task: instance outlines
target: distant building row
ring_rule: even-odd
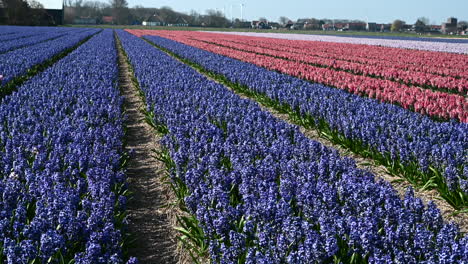
[[[189,26],[189,23],[187,21],[187,20],[180,16],[173,22],[175,23],[167,23],[156,13],[154,14],[143,21],[142,24],[144,26],[170,26],[185,27]]]
[[[173,26],[186,27],[190,26],[186,19],[180,16],[172,23],[166,23],[159,15],[155,13],[143,21],[136,21],[132,24],[140,24],[144,26]],[[102,16],[101,18],[89,17],[76,17],[72,20],[74,24],[114,24],[115,20],[113,16]]]
[[[271,23],[267,21],[253,21],[249,23],[251,28],[260,29],[276,29],[281,27],[283,28],[295,30],[313,30],[336,31],[359,31],[382,32],[390,32],[392,24],[382,24],[370,22],[366,23],[362,22],[346,23],[324,23],[315,19],[299,19],[295,22],[289,21],[285,24],[281,26],[277,23]],[[456,18],[449,18],[446,23],[439,25],[425,25],[422,27],[419,25],[403,24],[400,30],[406,32],[415,32],[441,34],[453,34],[468,35],[468,30],[466,26],[462,25],[458,25]]]
[[[328,23],[315,19],[298,19],[296,22],[290,21],[282,25],[276,22],[262,21],[241,21],[237,19],[232,23],[232,27],[239,28],[268,29],[278,29],[282,28],[294,30],[313,30],[336,31],[359,31],[382,32],[390,32],[392,24],[382,24],[370,22],[366,23],[362,22],[338,23]],[[439,25],[416,25],[405,24],[401,25],[400,31],[407,32],[429,33],[436,34],[453,34],[468,35],[468,30],[466,26],[458,25],[456,18],[449,18],[446,23]],[[172,23],[167,23],[156,13],[142,20],[133,24],[140,24],[144,26],[175,26],[184,27],[191,26],[184,17],[180,16]],[[77,17],[73,20],[75,24],[113,24],[115,19],[111,16],[104,16],[100,19],[89,17]],[[203,22],[200,26],[206,26]]]

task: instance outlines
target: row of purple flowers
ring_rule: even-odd
[[[208,244],[212,263],[311,263],[367,261],[374,263],[407,263],[421,261],[428,263],[449,263],[468,260],[467,238],[461,236],[456,225],[443,223],[439,210],[431,203],[426,207],[409,192],[402,201],[388,183],[375,181],[373,174],[357,169],[352,160],[341,158],[337,152],[305,137],[297,127],[278,120],[251,101],[242,99],[222,85],[208,79],[183,63],[179,62],[140,39],[123,31],[117,31],[134,69],[135,75],[146,98],[147,109],[156,125],[167,127],[163,143],[171,158],[170,175],[173,183],[182,182],[188,190],[184,201],[189,211],[196,217]],[[167,48],[179,49],[176,42],[165,42]],[[197,53],[201,51],[184,47],[189,52]],[[256,81],[262,82],[262,76],[257,76]],[[206,61],[214,59],[207,56]]]
[[[397,106],[362,97],[322,85],[314,84],[283,74],[278,73],[250,64],[179,43],[168,39],[155,36],[145,36],[148,40],[200,65],[209,71],[222,75],[229,81],[244,86],[253,91],[263,94],[273,100],[277,101],[279,105],[288,105],[291,109],[295,109],[303,118],[311,118],[318,126],[323,120],[332,131],[336,131],[343,136],[349,147],[355,146],[359,150],[363,146],[372,150],[379,159],[398,168],[403,167],[402,172],[418,177],[418,171],[428,178],[437,170],[436,179],[439,185],[439,190],[453,206],[466,206],[468,194],[468,156],[466,152],[468,148],[468,124],[453,122],[436,122],[425,116],[411,112]]]
[[[0,74],[4,77],[0,82],[0,87],[17,77],[24,75],[34,66],[45,62],[60,53],[77,45],[81,41],[98,32],[100,29],[87,29],[85,30],[77,28],[72,30],[70,33],[46,42],[41,42],[35,45],[23,47],[0,55]],[[19,41],[24,41],[24,39],[20,39]]]
[[[104,30],[54,65],[25,83],[13,94],[4,98],[0,107],[0,246],[0,263],[73,263],[124,263],[125,257],[122,251],[126,198],[126,178],[122,167],[123,139],[123,129],[122,98],[119,94],[118,85],[117,53],[112,30]],[[75,42],[95,31],[90,31],[67,40],[68,44]],[[46,57],[50,50],[45,49],[42,55]]]

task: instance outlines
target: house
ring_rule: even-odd
[[[270,29],[270,26],[268,25],[268,21],[252,21],[251,23],[251,27],[254,29]]]
[[[452,34],[457,32],[457,19],[452,17],[451,17],[449,18],[448,18],[446,23],[442,23],[441,28],[441,32],[444,34]]]
[[[367,22],[366,25],[366,30],[371,32],[375,32],[379,30],[381,29],[379,27],[378,29],[377,23],[373,22]]]
[[[155,13],[149,17],[142,22],[142,25],[145,26],[164,26],[165,24],[162,18],[156,13]]]
[[[74,24],[79,24],[86,25],[97,24],[97,20],[96,18],[88,17],[77,17],[79,18],[74,18],[73,23]]]
[[[348,24],[344,27],[348,30],[357,31],[361,31],[366,30],[366,25],[367,27],[366,23],[346,23]]]
[[[404,24],[402,25],[400,30],[406,32],[408,32],[414,30],[414,25],[408,24]]]
[[[268,25],[271,29],[278,29],[280,28],[280,24],[276,22],[269,22]]]
[[[324,24],[322,25],[322,29],[326,31],[329,30],[346,31],[350,30],[355,31],[361,31],[366,30],[366,23],[331,23],[333,24],[327,23],[329,24]]]
[[[290,19],[284,26],[284,28],[289,29],[291,29],[294,24]]]
[[[320,30],[321,28],[321,27],[320,23],[316,20],[307,20],[309,21],[305,21],[304,24],[303,28],[306,30]]]
[[[62,9],[44,9],[44,10],[46,14],[50,19],[54,26],[55,25],[63,25],[64,21],[63,22],[64,14],[64,10]]]
[[[378,30],[378,31],[383,32],[387,32],[391,31],[391,24],[378,24],[376,25]]]
[[[290,29],[299,30],[304,28],[304,23],[299,22],[295,21],[297,22],[293,24],[290,28]]]
[[[441,34],[441,32],[442,26],[440,25],[428,25],[428,33],[433,34]]]
[[[103,16],[102,19],[102,23],[105,24],[112,24],[114,22],[114,18],[111,16]]]
[[[188,27],[189,25],[189,24],[186,19],[180,16],[174,21],[176,22],[169,24],[167,24],[167,26],[184,27]]]
[[[251,28],[255,28],[258,23],[260,22],[258,21],[251,21]]]
[[[325,23],[327,24],[322,24],[322,30],[327,31],[335,30],[334,26],[333,24]]]
[[[347,23],[334,23],[334,26],[335,30],[341,31],[345,31],[349,30],[348,25]]]
[[[238,19],[237,18],[233,25],[234,28],[251,28],[251,22],[247,21],[241,21]]]
[[[419,33],[429,32],[430,30],[429,26],[424,24],[422,21],[419,20],[413,25],[411,30],[416,32]]]
[[[321,29],[320,25],[317,20],[313,19],[299,19],[291,26],[289,27],[292,29],[301,30],[305,29],[310,30],[317,30]]]
[[[346,31],[350,29],[347,27],[347,23],[327,23],[322,25],[322,29],[326,31],[330,31],[328,30],[334,31],[338,30],[339,31]]]

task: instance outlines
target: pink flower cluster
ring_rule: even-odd
[[[242,41],[253,46],[258,46],[285,51],[298,52],[328,58],[333,58],[376,66],[386,67],[390,66],[394,68],[415,72],[419,72],[430,73],[445,76],[468,79],[468,55],[457,54],[438,52],[411,50],[383,47],[363,45],[315,41],[309,41],[291,40],[257,37],[251,37],[247,38],[240,36],[235,36],[231,38],[227,35],[223,34],[223,39],[228,39],[232,41]]]
[[[346,71],[356,74],[373,77],[377,77],[389,80],[402,82],[409,85],[414,85],[433,88],[445,89],[465,94],[468,91],[468,69],[455,69],[458,73],[457,77],[439,75],[418,70],[413,65],[412,70],[407,68],[399,67],[394,67],[394,62],[382,59],[379,60],[362,58],[358,56],[351,56],[346,54],[346,52],[330,52],[326,51],[325,44],[321,42],[311,47],[304,48],[296,47],[292,45],[286,46],[281,45],[278,40],[267,39],[262,41],[247,39],[241,39],[236,36],[234,40],[219,37],[209,33],[210,38],[202,37],[197,37],[196,40],[201,40],[235,49],[258,53],[294,61],[312,64],[321,67],[330,67],[337,70]],[[462,78],[458,76],[466,74],[467,78]],[[415,58],[416,63],[419,58]],[[406,62],[405,67],[409,66]],[[364,48],[360,46],[357,48]]]
[[[292,60],[287,60],[237,49],[230,48],[207,42],[203,37],[208,33],[197,32],[128,30],[138,36],[147,35],[157,35],[199,48],[215,53],[233,58],[283,73],[315,82],[347,90],[352,93],[373,98],[385,102],[393,103],[422,114],[445,119],[457,119],[464,123],[468,123],[468,106],[466,98],[460,95],[445,93],[399,83],[394,81],[378,79],[362,75],[358,75],[344,71],[337,71],[334,69],[318,67]],[[210,34],[212,38],[217,36],[219,38],[227,36]],[[374,48],[367,46],[368,49]]]

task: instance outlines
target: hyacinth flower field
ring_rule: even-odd
[[[354,37],[274,35],[217,32],[0,26],[0,242],[0,263],[87,263],[457,263],[468,263],[468,44],[462,41]]]

